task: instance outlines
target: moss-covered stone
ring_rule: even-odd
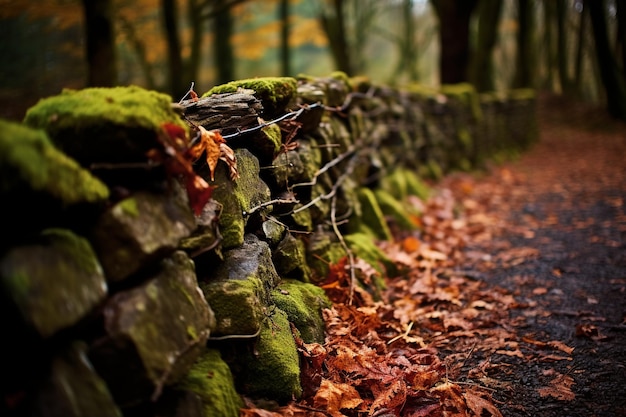
[[[289,277],[298,279],[305,282],[309,282],[311,273],[306,261],[306,250],[305,245],[302,240],[296,238],[289,232],[272,252],[272,259],[278,273],[281,277]]]
[[[336,264],[338,261],[347,256],[346,251],[338,241],[334,233],[326,229],[319,224],[317,229],[312,235],[309,240],[309,244],[307,250],[307,262],[312,272],[312,279],[315,281],[323,280],[328,275],[329,269],[329,265]]]
[[[392,219],[395,224],[402,230],[410,231],[416,228],[415,223],[411,219],[411,214],[406,210],[404,205],[389,193],[381,189],[375,191],[375,195],[381,209],[385,216]]]
[[[196,226],[194,215],[182,193],[179,198],[162,194],[139,192],[121,201],[102,215],[93,229],[92,240],[110,283],[124,280],[133,274],[157,261],[174,250],[181,239],[189,236]]]
[[[344,236],[345,241],[356,256],[364,260],[378,271],[382,277],[393,277],[397,273],[397,269],[395,265],[383,251],[379,248],[378,248],[369,235],[362,233],[353,233]]]
[[[274,309],[271,315],[263,323],[259,337],[255,345],[255,354],[248,353],[247,357],[240,358],[243,368],[241,375],[242,379],[241,383],[243,391],[252,396],[271,399],[281,402],[285,402],[301,396],[299,357],[288,319],[286,313],[279,309]]]
[[[88,166],[93,163],[146,162],[146,153],[151,149],[160,147],[156,136],[163,133],[163,125],[168,123],[179,126],[188,132],[189,128],[172,107],[172,99],[168,95],[134,86],[126,87],[103,88],[99,87],[76,90],[65,89],[61,94],[43,99],[27,111],[24,121],[27,125],[45,130],[56,145],[83,165]]]
[[[235,389],[233,377],[230,369],[226,363],[222,359],[219,350],[213,349],[205,349],[204,353],[200,356],[186,376],[175,386],[175,390],[180,391],[189,391],[194,393],[200,397],[203,405],[203,417],[212,417],[216,416],[225,417],[238,417],[240,414],[239,410],[244,406],[243,401]]]
[[[3,221],[14,221],[16,215],[28,219],[36,223],[44,223],[41,217],[41,207],[45,207],[50,219],[54,214],[72,206],[89,204],[100,205],[109,198],[109,190],[105,184],[80,167],[78,163],[56,148],[50,141],[44,131],[30,128],[20,124],[0,120],[0,192],[3,197]]]
[[[272,298],[277,307],[286,313],[290,322],[292,322],[299,331],[305,343],[323,343],[325,336],[325,326],[322,314],[322,309],[331,307],[331,303],[323,289],[315,285],[287,279],[282,281],[277,289],[272,292]]]
[[[399,168],[394,170],[389,174],[382,178],[380,184],[380,188],[388,192],[399,201],[403,201],[410,195],[416,196],[423,200],[427,200],[430,193],[430,188],[418,177],[414,171],[402,168]]]
[[[266,118],[272,118],[284,112],[289,103],[294,99],[297,91],[297,83],[296,79],[289,77],[261,77],[234,81],[221,85],[215,86],[203,95],[203,97],[209,96],[215,94],[231,93],[236,92],[239,88],[255,90],[255,96],[262,102],[264,109],[263,116]]]
[[[251,277],[246,279],[228,280],[220,280],[200,283],[200,287],[215,313],[216,325],[214,335],[218,337],[235,334],[246,335],[256,334],[265,316],[268,296],[266,288],[258,277]]]
[[[357,192],[359,204],[361,209],[360,216],[353,218],[349,224],[351,233],[359,231],[362,232],[371,233],[370,238],[385,240],[391,240],[392,236],[376,197],[373,191],[362,186]]]
[[[200,286],[215,313],[217,324],[215,335],[246,334],[252,334],[258,331],[267,311],[267,307],[270,303],[270,292],[278,283],[280,279],[272,262],[270,249],[266,242],[260,241],[255,235],[247,234],[243,246],[227,251],[224,255],[224,261],[212,274],[211,279],[201,283]]]
[[[105,299],[108,289],[101,266],[88,241],[68,230],[58,229],[50,229],[43,232],[36,242],[29,245],[19,246],[12,249],[0,260],[0,285],[3,293],[8,295],[19,312],[22,320],[37,334],[45,338],[50,336],[77,323],[83,319]]]
[[[473,85],[468,83],[461,83],[457,84],[441,85],[441,92],[450,97],[459,100],[469,111],[474,121],[480,121],[482,117],[482,113],[480,105],[479,95]]]
[[[90,358],[99,374],[104,378],[119,406],[135,403],[149,397],[164,384],[174,384],[185,375],[202,352],[215,323],[215,317],[197,283],[194,264],[183,251],[178,251],[161,262],[155,276],[139,286],[116,294],[108,300],[103,309],[103,321],[106,336],[99,338],[91,347]]]
[[[222,245],[225,249],[237,247],[243,244],[246,223],[251,219],[248,213],[252,209],[271,200],[271,193],[269,187],[259,177],[260,167],[258,159],[246,149],[236,149],[235,154],[239,174],[239,178],[232,181],[225,164],[218,164],[215,175],[215,183],[216,187],[213,193],[212,198],[219,202],[223,206],[219,220],[220,232],[223,238]],[[210,174],[207,166],[203,165],[198,171],[203,178],[210,180]],[[255,216],[259,216],[271,211],[272,207],[268,206],[256,212]]]

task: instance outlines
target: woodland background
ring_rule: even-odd
[[[443,83],[472,82],[479,91],[496,91],[519,87],[530,87],[571,96],[594,103],[605,103],[615,117],[626,119],[626,2],[620,0],[207,0],[0,0],[0,117],[21,120],[25,110],[42,97],[58,94],[60,89],[133,84],[169,93],[174,99],[181,98],[194,81],[196,91],[203,92],[215,85],[238,79],[261,76],[306,74],[320,76],[339,69],[350,75],[364,75],[376,82],[398,86],[413,82],[435,87]]]

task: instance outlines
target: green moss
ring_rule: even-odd
[[[124,200],[119,203],[119,208],[125,212],[127,214],[133,217],[139,217],[139,210],[136,199],[131,197]]]
[[[305,283],[295,280],[283,280],[277,289],[272,292],[272,298],[277,307],[286,313],[290,322],[292,322],[300,332],[303,340],[307,343],[323,343],[325,335],[325,326],[321,312],[323,308],[329,308],[331,304],[323,289],[315,285]]]
[[[355,255],[365,261],[373,267],[384,277],[388,276],[393,277],[397,272],[395,264],[387,256],[372,240],[371,237],[366,234],[360,233],[355,233],[353,234],[345,235],[344,238],[346,242]]]
[[[350,79],[346,73],[342,71],[335,71],[330,74],[330,78],[340,81],[344,83],[348,91],[352,91],[352,87]]]
[[[411,221],[410,214],[405,208],[400,201],[396,199],[389,193],[383,190],[376,190],[375,193],[376,198],[382,211],[385,215],[394,219],[398,226],[404,230],[412,230],[416,228],[415,224]]]
[[[244,334],[253,334],[257,332],[264,317],[265,304],[263,300],[267,298],[265,294],[265,288],[260,278],[248,278],[248,279],[212,281],[208,283],[200,283],[199,285],[215,315],[216,322],[215,335]]]
[[[200,397],[204,406],[204,417],[218,416],[222,417],[238,417],[240,410],[244,405],[242,399],[235,390],[233,378],[229,367],[222,359],[218,350],[214,349],[206,349],[195,363],[190,371],[175,387],[176,390],[189,391],[193,392]]]
[[[282,135],[280,127],[276,124],[272,124],[263,128],[262,132],[267,140],[267,148],[270,148],[270,153],[275,156],[279,151],[281,147],[282,141]]]
[[[460,84],[444,85],[441,88],[441,92],[447,96],[458,99],[461,103],[469,109],[471,115],[476,122],[482,119],[482,111],[480,105],[479,95],[473,85],[468,83],[458,83]]]
[[[254,396],[270,398],[282,403],[301,396],[299,357],[286,313],[276,308],[268,319],[264,321],[262,329],[256,344],[256,354],[246,358],[246,379],[244,384],[248,393]]]
[[[525,88],[527,89],[515,89],[508,91],[508,97],[513,100],[532,100],[536,99],[536,91],[533,89]]]
[[[262,101],[264,108],[264,115],[275,116],[279,113],[283,112],[291,100],[295,97],[297,90],[297,82],[295,78],[287,77],[263,77],[261,78],[256,78],[232,81],[226,84],[215,86],[203,95],[203,97],[209,96],[215,94],[234,93],[240,88],[254,90],[257,98]]]
[[[103,183],[94,177],[87,171],[81,168],[77,162],[55,148],[43,131],[32,129],[16,123],[0,120],[0,192],[22,194],[30,191],[47,194],[67,205],[85,202],[103,202],[109,197],[109,190]]]
[[[392,236],[385,219],[384,215],[372,190],[362,187],[357,192],[359,204],[360,204],[361,210],[360,216],[350,223],[350,230],[354,232],[358,231],[371,230],[374,234],[369,238],[374,237],[381,240],[391,240]],[[365,228],[360,227],[365,225]]]
[[[89,88],[81,90],[64,90],[61,94],[43,99],[27,111],[24,121],[30,126],[44,129],[55,145],[82,165],[86,167],[101,163],[107,164],[142,163],[147,162],[147,153],[151,150],[162,146],[158,138],[163,133],[164,125],[170,124],[179,126],[188,132],[189,128],[172,106],[171,98],[164,94],[133,86],[109,88]],[[134,175],[124,175],[108,170],[99,170],[98,174],[107,181],[115,181],[115,185],[123,185],[137,181]],[[136,171],[137,175],[163,175],[159,169],[148,171]]]
[[[172,100],[168,95],[134,86],[105,88],[100,87],[77,90],[66,89],[59,95],[43,99],[27,111],[24,121],[31,126],[44,128],[54,136],[54,132],[61,130],[77,128],[81,129],[88,125],[101,125],[105,123],[111,123],[115,125],[139,127],[151,130],[159,130],[164,122],[174,123],[188,130],[188,127],[176,113],[171,106]]]

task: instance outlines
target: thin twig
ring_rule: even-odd
[[[293,199],[282,199],[278,198],[278,199],[271,200],[267,202],[262,203],[254,207],[249,210],[243,212],[243,216],[248,216],[265,207],[269,206],[273,204],[295,204],[299,203],[299,200]]]
[[[336,221],[336,193],[331,200],[331,210],[330,215],[332,228],[340,243],[342,247],[346,253],[348,257],[350,268],[350,288],[348,300],[348,305],[352,305],[355,283],[356,279],[354,258],[352,252],[345,241],[341,233],[338,228]]]
[[[195,83],[192,81],[189,89],[186,93],[180,100],[178,103],[179,104],[181,104],[187,97],[188,96],[192,93]]]

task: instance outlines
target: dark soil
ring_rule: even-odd
[[[515,161],[494,167],[489,173],[471,180],[471,187],[463,184],[464,176],[452,176],[446,180],[455,193],[469,195],[486,208],[486,213],[494,220],[491,239],[470,243],[466,251],[480,275],[495,290],[500,286],[513,294],[520,307],[510,310],[511,319],[524,343],[524,349],[543,349],[545,342],[556,341],[574,349],[564,358],[546,354],[532,361],[514,356],[508,357],[489,376],[503,383],[493,391],[493,397],[505,417],[531,416],[556,417],[626,416],[626,125],[612,120],[601,111],[552,97],[541,97],[539,105],[540,141]]]

